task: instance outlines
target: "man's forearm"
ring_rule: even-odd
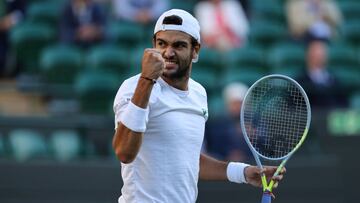
[[[140,77],[134,94],[132,100],[132,102],[136,105],[141,108],[146,108],[148,105],[149,100],[152,89],[154,84],[152,82],[141,77]]]
[[[205,180],[227,180],[231,182],[242,183],[246,183],[245,171],[248,167],[249,165],[244,163],[236,162],[228,162],[220,161],[206,155],[202,154],[201,153],[200,160],[200,179]]]
[[[125,126],[120,122],[119,123],[115,133],[113,139],[112,145],[116,155],[119,160],[124,163],[131,163],[136,157],[140,149],[143,137],[143,133],[137,132],[132,131]]]
[[[134,94],[130,104],[129,103],[127,111],[123,113],[121,122],[118,122],[118,127],[116,130],[113,140],[113,147],[115,152],[118,159],[124,163],[129,163],[133,161],[138,153],[142,143],[143,133],[146,129],[145,119],[146,113],[146,109],[148,105],[149,99],[153,85],[153,82],[147,80],[140,77]]]
[[[227,173],[226,175],[227,167],[228,163],[226,162],[220,161],[206,155],[202,154],[201,153],[200,160],[200,179],[205,180],[227,180]]]

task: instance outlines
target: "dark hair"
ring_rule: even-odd
[[[190,34],[191,42],[190,41],[192,48],[193,48],[198,45],[199,45],[198,41],[192,36]],[[153,40],[155,43],[156,39],[156,34],[154,34],[153,36]]]
[[[171,25],[182,25],[183,20],[182,19],[182,18],[176,15],[172,15],[170,16],[166,16],[163,20],[162,24]],[[193,49],[196,45],[198,45],[199,44],[196,39],[192,36],[190,36],[191,38],[191,43]],[[154,34],[153,37],[153,41],[157,40],[156,39],[156,34]]]
[[[182,25],[183,20],[182,19],[182,18],[176,15],[172,15],[170,16],[166,16],[163,20],[162,24],[169,24],[178,25]]]

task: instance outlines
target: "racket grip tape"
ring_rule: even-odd
[[[271,203],[272,199],[272,197],[271,192],[267,191],[263,193],[262,199],[261,203]]]
[[[273,187],[275,183],[275,182],[272,178],[267,188],[268,191],[272,192]],[[283,164],[281,164],[277,169],[275,173],[274,172],[274,176],[277,176],[283,168]]]

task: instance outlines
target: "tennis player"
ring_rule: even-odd
[[[157,21],[154,29],[153,48],[145,49],[142,60],[142,68],[141,73],[124,81],[118,91],[114,102],[115,122],[116,130],[113,140],[113,147],[118,158],[121,162],[121,171],[124,184],[121,190],[122,194],[119,199],[119,203],[192,203],[196,201],[198,191],[197,187],[198,179],[209,180],[226,180],[238,183],[248,183],[255,186],[261,187],[260,173],[265,173],[270,179],[275,171],[276,167],[265,167],[263,171],[254,166],[237,162],[222,162],[200,153],[203,140],[205,123],[208,117],[207,97],[205,89],[201,85],[190,78],[192,63],[198,60],[200,48],[200,28],[197,20],[185,10],[173,9],[162,14]],[[284,171],[278,176],[272,178],[276,181],[281,181]]]

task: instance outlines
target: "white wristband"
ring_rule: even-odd
[[[148,113],[148,109],[144,109],[137,106],[130,101],[124,112],[120,119],[121,123],[125,125],[126,127],[135,132],[142,132],[142,133],[146,131],[147,117]]]
[[[247,183],[244,172],[244,169],[248,166],[250,165],[238,162],[230,162],[227,167],[227,177],[230,182],[241,183]]]

